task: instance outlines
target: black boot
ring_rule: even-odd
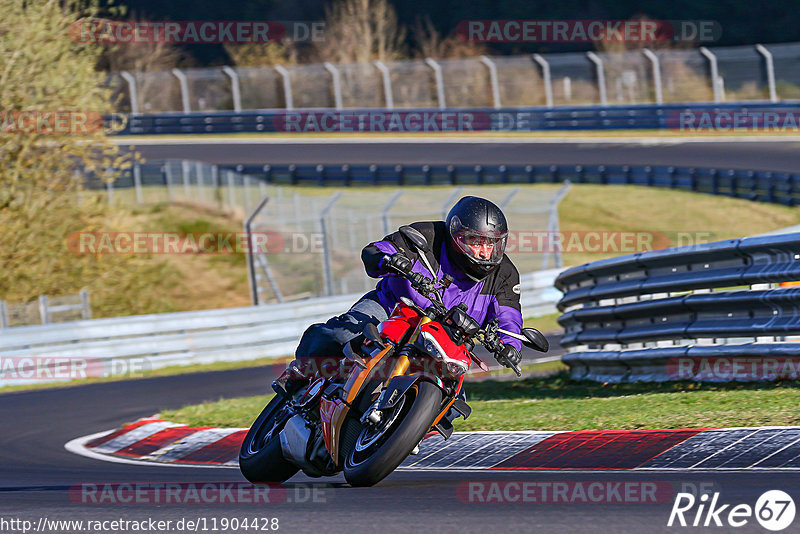
[[[272,383],[272,388],[280,395],[289,398],[305,386],[306,386],[312,377],[306,375],[296,359],[289,364],[285,371]]]

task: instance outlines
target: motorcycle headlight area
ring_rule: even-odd
[[[429,332],[421,331],[419,340],[422,346],[427,353],[442,361],[446,370],[453,375],[458,376],[465,373],[468,369],[461,361],[449,357],[436,339]]]

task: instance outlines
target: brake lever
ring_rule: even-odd
[[[499,360],[497,361],[507,368],[511,369],[515,372],[518,377],[521,377],[521,370],[518,366],[517,364],[513,363],[503,356],[501,362],[499,357],[495,359]]]

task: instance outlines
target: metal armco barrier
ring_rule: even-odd
[[[613,382],[634,381],[660,381],[686,379],[714,381],[800,378],[800,366],[791,357],[800,356],[800,343],[791,343],[793,337],[800,341],[800,287],[779,287],[780,283],[800,280],[800,233],[745,238],[684,247],[645,252],[603,260],[568,269],[557,277],[555,286],[565,294],[557,306],[564,314],[558,319],[566,332],[560,344],[573,350],[563,357],[573,377]]]
[[[363,293],[260,306],[90,320],[37,326],[27,326],[4,329],[0,339],[0,387],[53,381],[54,367],[77,366],[89,377],[119,375],[172,366],[283,357],[293,354],[301,335],[310,324],[324,321],[347,310]],[[559,270],[547,270],[521,276],[522,304],[523,316],[528,317],[554,312],[559,293],[552,285]],[[18,365],[27,365],[27,369],[37,369],[28,377],[17,371]],[[80,373],[65,379],[82,378]]]
[[[296,165],[242,165],[219,168],[225,172],[232,171],[245,174],[254,180],[279,185],[347,186],[356,185],[466,185],[544,183],[560,183],[567,180],[576,184],[635,185],[668,188],[792,206],[800,204],[800,173],[666,166],[538,165]],[[139,166],[143,174],[154,175],[161,173],[163,165],[146,163]],[[113,186],[118,189],[134,187],[135,181],[131,171],[131,177],[119,179]],[[107,187],[98,180],[91,179],[86,182],[90,188]],[[165,177],[163,184],[168,185]]]
[[[741,114],[774,112],[778,114],[775,125],[784,124],[781,116],[800,113],[800,103],[796,101],[784,101],[779,103],[759,102],[746,102],[691,104],[657,104],[590,106],[479,108],[431,108],[385,109],[371,108],[340,110],[334,109],[231,111],[143,114],[131,114],[118,135],[193,134],[213,134],[242,132],[259,133],[357,132],[388,131],[399,133],[429,132],[484,131],[593,130],[636,129],[673,129],[678,131],[744,129],[750,124],[733,121],[733,113]],[[691,122],[681,121],[681,113],[690,113]],[[718,116],[726,119],[722,125],[714,123]],[[119,122],[119,116],[108,117],[109,122]],[[700,121],[705,112],[712,122]],[[371,120],[377,116],[384,120]],[[759,123],[763,127],[763,118]]]

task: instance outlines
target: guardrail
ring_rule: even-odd
[[[203,186],[202,179],[193,178],[186,173],[182,176],[183,190],[199,185],[201,192],[205,187],[219,189],[221,196],[233,197],[232,189],[244,187],[247,199],[251,197],[249,187],[258,187],[261,182],[278,185],[348,186],[355,185],[468,185],[534,183],[559,183],[563,182],[611,185],[635,185],[666,188],[733,197],[792,206],[800,204],[800,173],[707,168],[662,166],[560,165],[359,165],[290,165],[250,165],[220,166]],[[162,185],[170,191],[179,189],[177,179],[171,179],[166,171],[169,165],[161,163],[149,163],[134,166],[127,178],[117,179],[112,188],[96,179],[87,177],[87,185],[92,188],[118,189],[135,188],[138,198],[143,199],[141,176],[152,176],[145,185]],[[199,192],[195,198],[203,200]],[[256,203],[247,201],[248,207]]]
[[[607,382],[676,380],[681,379],[716,381],[800,378],[800,360],[786,359],[800,354],[800,332],[800,287],[782,287],[776,284],[800,280],[800,233],[738,239],[684,247],[645,252],[603,260],[568,269],[557,277],[555,286],[565,294],[557,306],[564,313],[558,320],[566,332],[560,343],[572,350],[563,357],[573,377]]]
[[[654,104],[591,106],[478,108],[422,108],[394,109],[368,108],[341,110],[332,109],[231,111],[141,114],[131,114],[117,134],[124,135],[253,133],[363,132],[385,131],[399,133],[477,131],[599,130],[624,129],[673,129],[677,131],[758,129],[765,127],[763,113],[776,112],[771,129],[797,129],[797,120],[786,123],[786,114],[800,112],[799,101],[785,101],[780,103],[760,102],[708,103],[702,104]],[[119,116],[108,118],[110,130],[119,122]],[[734,118],[744,116],[744,121]],[[754,117],[760,117],[755,125]]]
[[[283,357],[292,354],[304,330],[310,324],[323,321],[348,309],[362,294],[361,293],[262,306],[100,319],[48,325],[7,328],[0,337],[0,387],[89,377],[134,374],[150,369],[184,365]],[[552,286],[559,269],[526,274],[521,279],[523,316],[534,316],[554,311],[559,294]]]

